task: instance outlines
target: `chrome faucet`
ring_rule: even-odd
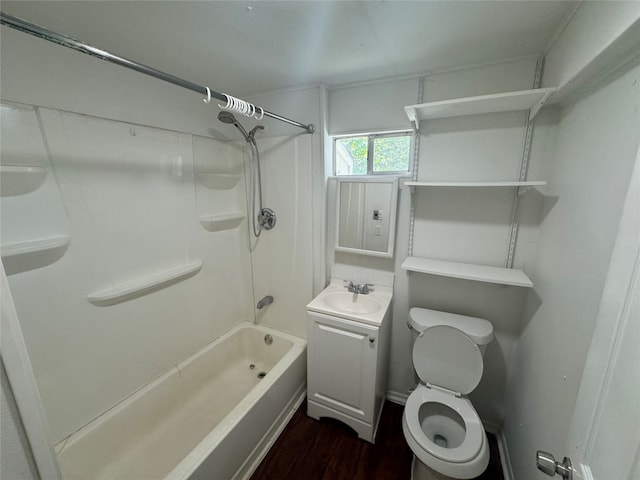
[[[273,297],[270,295],[268,295],[259,300],[256,306],[258,308],[256,309],[261,309],[270,304],[274,301]]]
[[[347,288],[348,292],[354,293],[358,293],[358,285],[355,284],[351,281],[350,280],[347,286],[346,281],[345,279],[345,286],[343,287]]]
[[[359,294],[367,295],[372,291],[368,288],[373,286],[373,284],[355,284],[351,281],[350,280],[347,286],[346,282],[347,282],[345,279],[345,286],[343,287],[347,288],[348,292]]]

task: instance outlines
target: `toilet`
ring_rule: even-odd
[[[420,380],[417,387],[408,397],[403,414],[403,430],[405,438],[414,455],[412,470],[412,480],[453,479],[469,479],[479,476],[487,467],[489,460],[489,448],[483,425],[474,407],[466,396],[479,384],[483,371],[483,357],[486,346],[493,338],[493,325],[485,319],[414,307],[410,311],[408,326],[413,330],[412,355],[414,368]]]

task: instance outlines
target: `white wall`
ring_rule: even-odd
[[[2,98],[6,100],[88,114],[106,118],[207,136],[212,135],[218,138],[232,138],[215,118],[219,110],[213,102],[208,105],[204,104],[198,94],[166,83],[23,33],[5,26],[0,26],[1,43],[0,47],[3,68],[1,72]]]
[[[515,478],[547,478],[535,469],[535,450],[545,449],[559,456],[572,454],[562,450],[570,424],[586,356],[590,343],[623,203],[640,137],[640,67],[636,67],[587,97],[562,109],[556,129],[557,143],[555,155],[550,158],[542,219],[539,232],[537,257],[527,270],[536,286],[527,297],[517,352],[514,358],[515,368],[509,382],[506,404],[504,426]]]
[[[582,2],[566,27],[555,40],[546,56],[545,71],[543,79],[543,86],[558,87],[562,88],[586,80],[595,73],[594,66],[601,54],[616,44],[625,45],[617,48],[617,55],[637,54],[637,39],[639,38],[638,23],[640,19],[640,3],[636,1],[616,1],[612,2],[594,1]],[[635,38],[635,42],[620,42],[620,38],[630,32]],[[596,68],[603,68],[600,64]]]
[[[256,320],[261,324],[306,338],[306,305],[313,297],[313,250],[312,223],[314,218],[312,205],[312,159],[311,136],[305,133],[290,137],[275,137],[259,140],[262,166],[263,205],[274,210],[277,216],[277,222],[274,229],[262,232],[258,239],[251,238],[252,247],[251,252],[255,303],[268,294],[275,298],[272,304],[256,312]]]
[[[399,267],[407,255],[411,195],[408,188],[401,188],[399,195],[395,258],[391,260],[328,252],[328,257],[339,262],[393,271],[395,278],[389,390],[404,395],[414,383],[409,345],[410,336],[406,323],[410,306],[418,306],[483,317],[491,321],[496,331],[496,339],[488,348],[485,359],[485,372],[482,382],[471,397],[483,420],[498,425],[502,418],[504,393],[526,293],[523,289],[417,274],[409,275]],[[513,191],[464,191],[446,189],[435,191],[420,191],[414,198],[416,217],[414,254],[453,260],[502,265],[506,259]],[[521,112],[423,123],[420,132],[419,180],[463,180],[514,179],[518,176],[524,138],[525,115]],[[338,88],[330,91],[329,132],[334,133],[411,128],[402,106],[417,103],[418,83],[418,79]],[[429,101],[531,88],[536,61],[531,59],[428,76],[424,80],[424,101]],[[523,268],[534,245],[529,241],[525,224],[524,242],[519,244],[515,267]],[[540,207],[538,195],[523,198],[523,210],[538,212]],[[329,203],[330,226],[334,217],[332,199]],[[547,134],[542,130],[536,134],[545,139]]]
[[[311,289],[312,295],[319,293],[325,286],[325,268],[324,264],[325,234],[324,202],[325,198],[324,167],[324,136],[326,117],[325,86],[311,86],[281,91],[271,92],[252,97],[251,101],[271,111],[305,124],[315,125],[315,133],[309,134],[299,128],[274,120],[256,121],[248,119],[242,122],[251,128],[260,122],[266,129],[257,136],[259,149],[264,150],[261,138],[278,137],[274,141],[265,143],[269,160],[265,159],[262,164],[272,178],[278,177],[276,193],[271,186],[271,192],[283,200],[283,215],[295,215],[299,222],[295,224],[295,230],[288,230],[289,234],[296,236],[296,243],[308,238],[309,244],[288,252],[279,261],[280,269],[290,275],[296,265],[307,264],[296,280],[305,294],[292,296],[292,291],[280,296],[280,304],[288,302],[287,312],[300,312],[310,300],[307,292]],[[305,320],[296,316],[285,330],[306,335]],[[283,317],[279,322],[288,321]],[[261,284],[267,279],[258,280]]]

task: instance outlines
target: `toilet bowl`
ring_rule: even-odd
[[[424,478],[448,478],[469,479],[480,475],[487,467],[489,460],[488,442],[480,418],[466,395],[475,389],[481,379],[483,370],[483,347],[493,339],[493,328],[490,322],[483,319],[468,317],[430,310],[412,308],[410,314],[410,323],[416,334],[412,349],[413,365],[422,383],[408,397],[403,415],[403,430],[407,443],[415,455],[411,478],[417,480]]]

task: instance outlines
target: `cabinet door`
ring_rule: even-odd
[[[326,315],[308,312],[308,398],[348,415],[368,423],[372,423],[375,392],[376,366],[379,328]]]

